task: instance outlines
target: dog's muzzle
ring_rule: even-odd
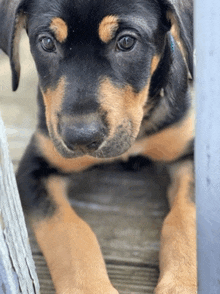
[[[66,158],[72,158],[81,157],[85,155],[89,155],[98,158],[108,158],[117,157],[127,151],[135,140],[135,136],[133,136],[133,128],[130,120],[125,120],[115,128],[114,132],[112,132],[110,136],[110,131],[104,119],[101,119],[100,116],[91,115],[87,116],[80,116],[67,118],[66,117],[60,118],[57,128],[57,132],[52,125],[49,125],[49,130],[50,136],[56,148],[61,155]]]

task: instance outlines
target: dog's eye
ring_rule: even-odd
[[[43,49],[44,50],[48,52],[54,52],[56,48],[53,40],[51,39],[53,38],[47,37],[42,37],[40,40],[41,46]]]
[[[129,36],[125,36],[121,38],[120,38],[118,42],[117,41],[117,46],[119,50],[123,51],[127,51],[132,49],[134,46],[136,42],[136,39],[133,37]]]

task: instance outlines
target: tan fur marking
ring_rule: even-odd
[[[153,135],[148,138],[141,140],[137,144],[142,151],[142,154],[150,157],[154,160],[161,160],[168,161],[177,159],[186,149],[187,145],[194,136],[195,135],[194,128],[195,119],[193,110],[190,110],[188,114],[184,120],[160,132]]]
[[[157,68],[160,60],[160,57],[157,55],[156,55],[152,58],[151,69],[151,74],[152,76],[154,72]]]
[[[196,249],[196,211],[194,203],[191,202],[191,184],[193,180],[193,170],[191,162],[178,164],[172,172],[171,177],[172,182],[169,192],[169,199],[171,207],[171,210],[164,222],[161,235],[160,266],[160,274],[159,283],[156,289],[155,293],[169,293],[173,294],[178,293],[197,293],[197,272]]]
[[[129,85],[121,89],[114,86],[108,78],[105,78],[101,84],[100,89],[100,93],[102,109],[108,112],[107,118],[109,123],[111,127],[110,138],[114,133],[116,128],[120,123],[121,118],[121,125],[126,118],[132,120],[133,126],[133,136],[136,137],[139,131],[141,122],[143,117],[143,113],[146,109],[145,105],[147,101],[149,91],[150,79],[147,81],[146,85],[140,93],[136,94],[133,90],[131,86]],[[159,63],[160,57],[157,55],[152,58],[151,67],[151,73],[152,75]]]
[[[66,185],[63,179],[59,177],[53,177],[48,180],[47,187],[50,197],[54,200],[58,207],[56,212],[52,217],[36,222],[32,224],[36,237],[46,259],[56,290],[57,294],[85,293],[116,294],[118,293],[112,286],[109,280],[104,262],[97,239],[90,228],[72,209],[67,199],[66,192]]]
[[[114,33],[118,28],[118,19],[116,16],[110,15],[105,17],[104,18],[99,25],[98,34],[99,32],[99,37],[104,43],[108,43],[113,37]]]
[[[55,34],[57,40],[61,43],[62,43],[67,39],[68,33],[68,29],[67,25],[64,20],[60,19],[62,18],[55,17],[54,19],[53,17],[51,24],[50,23],[50,28]]]
[[[148,96],[149,86],[149,80],[143,90],[140,93],[136,94],[133,90],[131,86],[127,86],[121,89],[114,86],[107,77],[101,84],[100,90],[100,94],[101,106],[103,110],[107,112],[107,119],[109,123],[110,127],[110,132],[109,137],[113,136],[116,129],[120,124],[124,124],[126,120],[131,120],[133,125],[132,136],[136,137],[139,131],[139,130],[143,115],[143,109]]]
[[[58,168],[66,172],[72,172],[76,171],[76,172],[84,170],[90,166],[106,161],[107,160],[98,159],[87,155],[82,157],[69,159],[62,157],[58,152],[54,146],[52,140],[47,137],[41,134],[42,133],[37,133],[36,136],[38,143],[39,149],[40,147],[41,152],[45,157],[53,166]]]
[[[57,127],[57,114],[61,109],[62,100],[64,96],[65,88],[65,77],[61,77],[58,84],[56,90],[48,89],[44,93],[42,89],[41,90],[43,97],[45,106],[46,120],[49,131],[50,133],[52,128],[56,133]]]
[[[169,168],[170,178],[171,176],[172,181],[168,191],[168,198],[170,207],[172,208],[176,201],[181,201],[194,202],[192,201],[194,197],[195,196],[191,195],[192,191],[190,191],[190,186],[195,184],[194,183],[194,176],[193,172],[194,170],[193,165],[193,161],[188,160],[190,161],[179,162],[172,164]],[[181,181],[185,181],[186,185],[185,186],[186,187],[188,192],[186,193],[182,193],[180,199],[176,198],[180,184]],[[181,187],[184,187],[184,185],[181,185]]]

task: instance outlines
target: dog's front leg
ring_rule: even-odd
[[[57,205],[55,211],[51,217],[33,223],[34,231],[38,242],[44,254],[52,276],[57,293],[74,294],[79,293],[85,294],[89,293],[94,294],[98,293],[109,294],[117,293],[110,284],[107,274],[103,258],[96,237],[88,225],[80,218],[77,215],[70,206],[65,195],[65,187],[64,180],[59,177],[53,177],[48,179],[47,186],[49,195]]]
[[[109,280],[104,262],[97,239],[95,235],[90,228],[74,211],[71,207],[68,201],[66,191],[66,176],[53,166],[49,164],[47,160],[41,156],[37,146],[36,139],[34,138],[28,148],[18,170],[17,179],[22,202],[23,206],[33,228],[35,235],[47,262],[57,294],[117,294],[118,292],[114,289]]]
[[[193,294],[197,293],[197,282],[196,249],[196,212],[195,205],[193,201],[194,195],[194,188],[193,165],[193,161],[184,161],[170,167],[171,175],[171,185],[168,193],[168,197],[171,209],[164,222],[161,235],[160,266],[160,275],[159,282],[155,290],[155,294]]]

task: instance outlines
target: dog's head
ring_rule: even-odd
[[[110,1],[100,0],[72,0],[53,0],[49,1],[39,0],[23,0],[18,7],[16,12],[14,30],[11,43],[11,63],[13,75],[13,89],[17,89],[19,77],[19,69],[18,42],[21,29],[25,24],[30,41],[31,51],[35,61],[39,77],[39,85],[45,107],[46,124],[55,146],[62,156],[70,158],[87,154],[97,157],[115,157],[127,151],[138,135],[148,97],[151,79],[160,61],[165,45],[167,33],[172,27],[184,51],[189,68],[192,68],[191,55],[191,44],[182,20],[180,14],[181,7],[175,7],[169,0],[114,0]]]

